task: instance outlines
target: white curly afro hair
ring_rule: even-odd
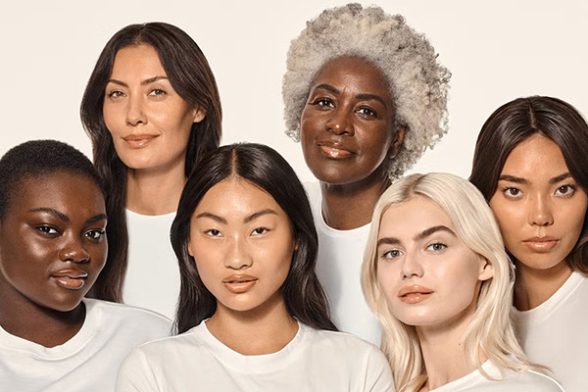
[[[406,24],[402,15],[387,15],[381,8],[376,6],[364,8],[355,3],[325,10],[315,19],[309,21],[299,37],[292,41],[287,55],[287,70],[283,78],[282,93],[285,106],[284,115],[287,129],[286,134],[298,142],[300,130],[300,120],[314,77],[325,63],[340,56],[357,56],[371,62],[380,68],[388,79],[396,110],[396,126],[403,126],[406,131],[403,144],[390,167],[389,176],[393,179],[401,176],[407,168],[413,165],[426,149],[432,147],[447,131],[447,94],[450,72],[438,62],[434,49],[423,35],[416,32]]]

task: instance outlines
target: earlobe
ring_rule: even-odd
[[[481,257],[480,261],[479,280],[481,281],[485,281],[490,279],[493,278],[494,273],[493,269],[493,265],[486,259]]]
[[[206,110],[200,107],[197,107],[193,109],[193,123],[200,123],[206,116]]]

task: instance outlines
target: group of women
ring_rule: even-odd
[[[128,26],[116,33],[104,48],[91,75],[81,105],[81,119],[93,145],[94,165],[76,149],[58,141],[30,141],[10,149],[0,160],[0,385],[4,391],[171,391],[198,390],[361,391],[584,391],[588,386],[582,370],[588,363],[588,312],[582,301],[588,298],[588,246],[585,218],[588,206],[588,126],[575,107],[554,97],[517,98],[496,110],[483,125],[477,141],[470,181],[444,173],[417,174],[402,178],[403,172],[447,132],[446,111],[449,75],[426,38],[409,27],[401,16],[389,16],[382,9],[351,4],[323,11],[291,42],[283,88],[287,134],[301,143],[304,159],[319,183],[302,185],[291,167],[274,149],[249,143],[220,146],[222,109],[213,73],[196,43],[181,29],[163,22]]]

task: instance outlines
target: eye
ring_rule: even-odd
[[[92,229],[94,230],[90,230],[85,233],[84,232],[84,236],[94,241],[98,241],[100,240],[104,237],[106,233],[105,229]]]
[[[507,187],[503,189],[503,193],[507,198],[514,199],[518,199],[522,197],[522,192],[520,189],[513,187]]]
[[[269,233],[269,229],[264,227],[260,227],[253,229],[253,230],[251,234],[254,236],[259,236],[267,233],[268,231]]]
[[[204,232],[204,234],[210,237],[221,237],[222,235],[220,231],[216,229],[209,229]]]
[[[334,101],[329,98],[321,97],[312,101],[311,105],[316,106],[320,108],[334,108],[335,106]]]
[[[107,97],[112,99],[116,99],[124,96],[124,94],[122,91],[118,90],[112,90],[114,91],[107,92]]]
[[[45,236],[52,237],[59,235],[59,231],[55,228],[49,225],[40,225],[36,227],[36,230],[40,232],[41,234]]]
[[[386,259],[391,260],[389,259],[394,259],[401,256],[401,251],[397,249],[393,249],[391,250],[385,251],[381,256],[382,259]]]
[[[575,194],[576,188],[575,186],[568,184],[560,186],[556,189],[555,194],[557,196],[566,197],[570,197]]]
[[[151,90],[148,95],[151,96],[161,96],[166,95],[166,92],[164,90],[156,88],[155,88]]]
[[[436,243],[429,244],[426,249],[431,252],[440,252],[446,249],[447,247],[447,245],[443,243],[439,242],[434,242]]]
[[[357,113],[365,117],[370,117],[377,118],[377,113],[372,108],[363,106],[365,107],[362,107],[358,108]]]

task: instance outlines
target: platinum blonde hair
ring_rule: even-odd
[[[285,107],[284,112],[287,134],[295,140],[299,140],[301,114],[305,106],[313,78],[327,62],[340,56],[357,56],[374,64],[386,75],[396,111],[394,132],[398,127],[405,127],[404,141],[390,168],[389,178],[397,178],[417,160],[427,148],[432,147],[447,131],[447,94],[450,72],[437,62],[437,55],[428,40],[408,26],[401,15],[387,15],[381,8],[376,6],[364,8],[359,4],[349,4],[345,6],[325,10],[315,19],[309,21],[299,37],[292,41],[287,56],[287,70],[283,78],[282,93]]]
[[[518,371],[533,368],[517,341],[511,322],[510,311],[512,304],[512,288],[514,280],[514,268],[505,250],[499,229],[492,213],[481,193],[468,181],[452,174],[443,173],[413,174],[400,180],[388,188],[380,198],[375,208],[362,267],[362,286],[368,304],[383,326],[382,349],[389,361],[398,391],[417,391],[426,380],[425,368],[415,328],[400,321],[393,316],[384,293],[377,280],[378,259],[377,254],[377,243],[382,215],[391,205],[403,203],[418,195],[426,197],[434,202],[445,211],[450,218],[460,239],[474,252],[488,261],[493,266],[493,278],[482,282],[476,310],[464,338],[464,350],[470,363],[481,370],[481,357],[485,356],[500,368]]]

